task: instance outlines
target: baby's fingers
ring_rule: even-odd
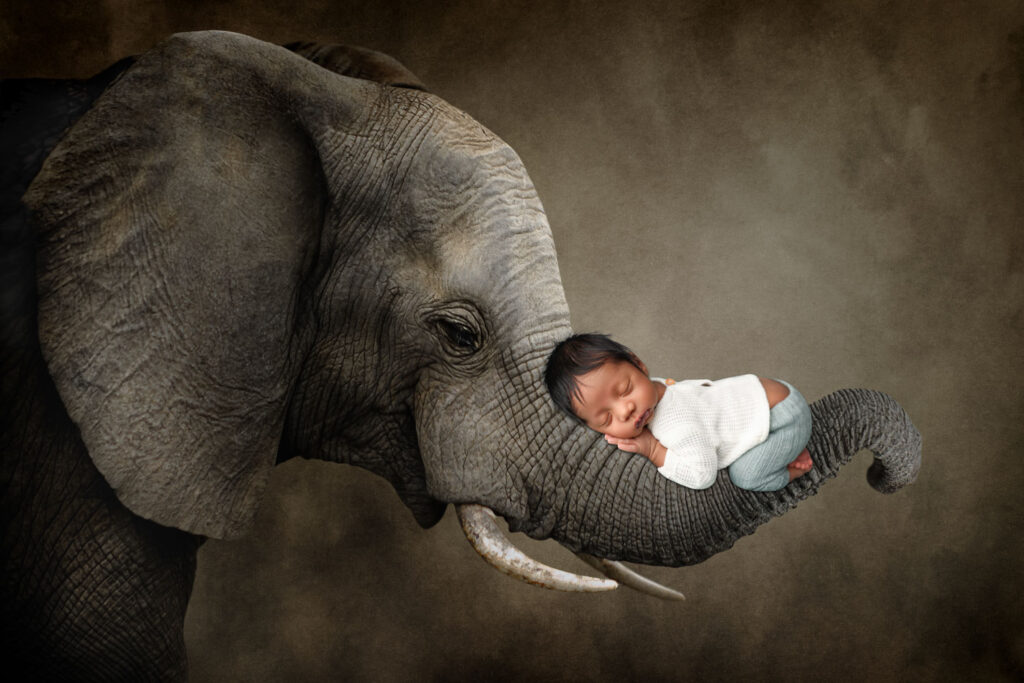
[[[632,439],[625,439],[613,437],[606,435],[605,438],[607,442],[617,446],[621,450],[634,453],[638,452],[638,445],[636,441]]]

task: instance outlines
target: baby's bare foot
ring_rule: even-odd
[[[808,451],[806,449],[798,455],[796,459],[787,465],[790,481],[804,475],[812,468],[813,464]]]
[[[797,457],[793,462],[803,468],[809,470],[813,465],[808,449],[804,449]]]

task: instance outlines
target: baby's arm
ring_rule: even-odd
[[[605,437],[608,442],[618,446],[622,450],[643,455],[652,461],[658,468],[661,475],[678,484],[694,489],[705,489],[716,483],[718,470],[716,451],[705,444],[695,443],[691,440],[686,440],[678,445],[679,450],[670,450],[654,437],[650,430],[645,428],[644,432],[634,439],[620,439],[606,435]]]
[[[625,451],[640,454],[652,461],[658,467],[663,466],[667,450],[654,436],[650,429],[645,427],[642,433],[633,439],[624,439],[605,435],[606,441]]]
[[[639,454],[656,465],[659,474],[689,488],[707,488],[718,480],[718,457],[712,447],[700,447],[692,443],[681,444],[682,452],[672,452],[645,427],[642,434],[634,438],[617,438],[605,434],[604,439],[609,443],[613,443],[626,452]],[[687,453],[685,457],[679,453]]]
[[[688,443],[682,443],[667,450],[663,466],[659,467],[659,474],[678,484],[694,489],[707,489],[717,481],[718,467],[717,455],[714,449],[690,440]]]

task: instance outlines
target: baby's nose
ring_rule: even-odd
[[[625,420],[631,417],[635,410],[635,403],[632,401],[623,401],[620,405],[620,411],[621,419]]]

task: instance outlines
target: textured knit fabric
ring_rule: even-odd
[[[803,397],[793,386],[779,379],[789,390],[789,395],[770,409],[770,432],[765,440],[744,453],[728,467],[730,479],[738,487],[756,491],[773,491],[782,489],[790,482],[789,473],[786,466],[796,458],[808,443],[811,432],[811,415],[809,407]]]
[[[668,385],[648,425],[655,437],[667,450],[664,463],[658,472],[675,482],[694,489],[708,488],[715,482],[718,470],[729,466],[746,451],[765,440],[770,428],[769,405],[763,388],[757,376],[750,374],[713,381],[703,380],[685,380]]]

